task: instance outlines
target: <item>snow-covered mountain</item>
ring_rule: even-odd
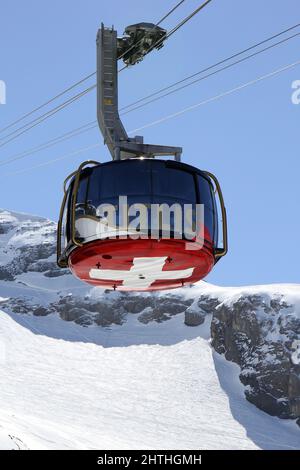
[[[1,210],[0,215],[0,362],[2,382],[0,392],[0,448],[73,448],[124,448],[283,449],[300,449],[300,429],[296,422],[300,416],[300,288],[296,285],[281,285],[233,288],[220,288],[201,282],[196,286],[168,292],[145,294],[107,292],[84,285],[72,277],[67,270],[57,270],[55,262],[55,223],[41,218]]]

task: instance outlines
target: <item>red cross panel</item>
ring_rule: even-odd
[[[141,239],[134,240],[129,238],[124,240],[120,239],[96,241],[77,248],[72,252],[69,258],[69,266],[74,275],[80,279],[94,286],[125,291],[150,291],[175,288],[194,283],[204,278],[212,270],[214,263],[213,246],[206,244],[200,249],[192,250],[186,250],[186,240],[166,239],[159,240]]]

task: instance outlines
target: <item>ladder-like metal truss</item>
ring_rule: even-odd
[[[102,24],[97,36],[97,114],[99,126],[105,142],[114,160],[139,157],[153,158],[156,156],[173,156],[178,161],[180,161],[182,148],[148,144],[144,144],[142,136],[129,137],[123,125],[119,115],[118,104],[118,57],[122,58],[126,57],[126,61],[130,64],[130,50],[134,56],[134,63],[141,61],[145,53],[145,44],[149,50],[161,47],[164,30],[154,25],[139,23],[141,24],[131,26],[130,31],[137,29],[140,37],[139,41],[132,44],[131,37],[127,35],[122,38],[117,38],[117,31],[112,28],[107,28]],[[159,46],[156,45],[157,37],[159,37]],[[145,33],[145,42],[143,42],[143,30]],[[139,43],[141,53],[139,55]],[[126,54],[122,52],[125,48]]]

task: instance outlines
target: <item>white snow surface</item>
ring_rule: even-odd
[[[268,449],[300,449],[300,429],[294,421],[271,417],[245,400],[243,387],[238,378],[240,368],[213,351],[210,345],[210,316],[201,327],[186,327],[182,313],[160,324],[154,322],[146,324],[139,322],[136,315],[128,314],[125,324],[102,328],[95,325],[87,328],[62,320],[55,313],[41,318],[28,314],[10,314],[0,311],[0,449]],[[69,275],[49,278],[38,272],[29,272],[17,276],[14,282],[0,281],[0,300],[22,296],[31,297],[41,305],[57,300],[59,294],[87,295],[93,298],[101,297],[104,291],[84,285]],[[0,222],[12,225],[10,233],[0,235],[0,261],[4,264],[14,257],[17,248],[25,243],[38,244],[52,238],[51,223],[42,218],[0,210]],[[294,306],[293,315],[300,316],[300,285],[280,285],[228,288],[222,288],[201,281],[197,286],[161,293],[197,299],[202,294],[208,294],[229,304],[246,294],[263,294],[267,303],[272,296],[277,295]],[[24,239],[23,228],[27,232],[29,220],[32,228],[29,239]],[[115,291],[112,301],[120,295]]]
[[[298,426],[292,421],[284,421],[267,415],[246,401],[238,377],[239,368],[212,351],[209,340],[209,317],[201,327],[190,328],[184,325],[181,314],[162,324],[140,324],[132,314],[127,324],[106,329],[97,327],[86,328],[62,321],[55,314],[45,317],[35,317],[28,315],[10,315],[0,312],[0,363],[2,384],[0,392],[0,449],[22,448],[37,449],[235,449],[300,449],[300,434]]]

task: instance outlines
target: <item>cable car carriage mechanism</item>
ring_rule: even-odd
[[[97,38],[97,112],[99,126],[112,157],[112,161],[103,163],[92,161],[83,162],[65,181],[63,199],[58,226],[57,255],[58,266],[62,268],[68,267],[76,277],[92,285],[115,290],[144,290],[148,291],[174,288],[192,284],[202,279],[210,272],[217,261],[227,253],[227,233],[226,212],[220,186],[216,177],[212,174],[181,162],[182,148],[144,144],[141,136],[129,138],[119,116],[118,103],[117,63],[120,58],[129,66],[141,61],[143,56],[154,48],[160,48],[167,33],[163,28],[147,23],[140,23],[126,28],[124,37],[118,39],[116,30],[101,26]],[[222,232],[222,247],[218,246],[219,232]],[[173,160],[157,157],[173,156]],[[219,212],[222,220],[219,228]]]

